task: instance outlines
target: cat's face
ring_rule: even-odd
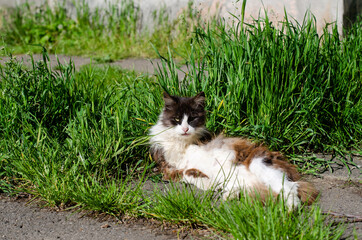
[[[165,105],[162,120],[162,124],[167,127],[173,128],[174,132],[178,135],[184,137],[191,137],[197,133],[201,129],[203,129],[205,122],[205,115],[206,113],[204,108],[205,104],[205,96],[204,92],[200,92],[199,94],[194,97],[183,97],[171,96],[165,92],[164,95],[164,99]]]

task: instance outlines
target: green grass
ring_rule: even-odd
[[[146,148],[131,144],[136,141],[135,136],[144,135],[149,125],[144,119],[153,115],[144,111],[140,112],[141,103],[135,105],[139,96],[150,90],[158,92],[159,88],[153,79],[144,76],[114,68],[94,68],[90,66],[75,74],[73,64],[57,66],[58,71],[51,71],[44,62],[34,62],[30,69],[24,68],[22,64],[13,59],[0,68],[0,86],[1,90],[0,101],[0,165],[1,181],[0,192],[27,192],[45,201],[52,206],[78,206],[84,209],[100,211],[117,216],[124,214],[135,215],[142,206],[142,195],[141,188],[148,168],[148,160],[142,157],[148,153]],[[154,100],[150,97],[144,99],[143,105]],[[44,61],[47,56],[44,52]]]
[[[238,200],[224,201],[220,199],[220,196],[211,191],[202,192],[190,186],[178,186],[170,184],[166,193],[156,192],[156,196],[151,199],[150,206],[146,211],[148,216],[161,220],[166,220],[178,224],[182,224],[194,227],[213,229],[219,236],[228,239],[339,239],[343,232],[343,228],[341,225],[333,226],[333,222],[326,223],[326,216],[323,215],[319,207],[315,206],[308,209],[305,207],[299,209],[294,212],[289,212],[284,204],[282,200],[274,201],[271,197],[264,205],[259,201],[253,201],[249,196],[243,196]]]
[[[361,75],[360,56],[362,39],[361,22],[357,23],[346,38],[341,38],[336,30],[318,36],[313,20],[307,20],[300,25],[293,25],[286,20],[280,29],[273,26],[268,20],[257,20],[253,26],[240,24],[235,28],[226,28],[223,24],[197,28],[185,59],[190,71],[183,80],[179,82],[172,50],[162,60],[157,77],[150,77],[112,67],[97,67],[89,65],[76,72],[72,63],[60,65],[51,70],[47,64],[48,58],[46,48],[39,48],[43,53],[43,61],[35,62],[28,68],[14,58],[0,67],[0,192],[27,192],[51,205],[66,208],[78,207],[82,209],[104,212],[120,218],[125,215],[150,218],[193,227],[208,228],[221,237],[240,239],[339,239],[344,228],[327,223],[318,206],[304,207],[292,213],[287,211],[282,201],[252,204],[248,197],[233,201],[222,201],[217,194],[210,192],[202,193],[189,187],[180,188],[171,186],[167,192],[157,190],[146,194],[142,189],[146,180],[150,178],[157,181],[159,176],[153,176],[150,171],[154,165],[149,156],[146,136],[150,126],[155,123],[162,106],[162,91],[189,96],[203,90],[207,97],[207,127],[213,132],[223,132],[232,136],[247,136],[256,141],[264,142],[274,149],[295,157],[294,161],[304,169],[313,172],[328,165],[330,161],[312,157],[302,158],[306,151],[319,151],[341,155],[361,152]],[[41,42],[42,34],[23,33],[11,39],[23,46],[29,43],[40,43],[50,47],[65,42],[66,33],[54,33],[53,39]],[[36,16],[19,13],[28,22],[42,22],[50,13]],[[94,31],[85,22],[85,27],[98,39],[99,25]],[[8,32],[25,29],[19,22],[18,28],[8,24]],[[27,41],[25,36],[39,36],[31,40]],[[61,17],[58,13],[47,24]],[[165,49],[157,52],[164,56]],[[354,162],[343,160],[346,165]],[[25,11],[18,8],[14,11]]]
[[[84,163],[87,168],[96,170],[100,167],[111,169],[123,168],[123,163],[131,164],[137,162],[141,156],[145,155],[148,149],[137,147],[132,147],[131,143],[135,141],[135,136],[142,136],[146,133],[152,118],[156,118],[158,113],[148,110],[150,103],[156,102],[155,106],[160,105],[161,98],[152,95],[142,98],[150,90],[159,93],[159,88],[155,81],[146,77],[114,68],[84,68],[81,72],[74,74],[72,65],[61,68],[60,73],[51,71],[42,63],[34,63],[33,69],[29,70],[22,68],[21,64],[13,60],[0,70],[2,80],[0,84],[2,89],[0,113],[1,117],[0,125],[2,130],[0,136],[5,147],[12,146],[4,139],[14,139],[21,148],[26,140],[33,145],[45,138],[61,147],[65,147],[72,151],[74,156],[88,160]]]
[[[75,73],[72,65],[57,66],[58,72],[54,72],[41,62],[35,64],[29,69],[23,67],[21,63],[14,60],[1,67],[0,147],[1,156],[0,167],[2,178],[0,190],[9,192],[27,192],[50,205],[65,209],[74,208],[107,213],[117,217],[130,216],[152,218],[187,227],[209,229],[216,235],[227,239],[231,237],[238,239],[294,238],[305,239],[338,239],[344,229],[326,222],[319,207],[308,208],[304,207],[292,213],[288,212],[283,203],[268,201],[265,207],[259,203],[252,203],[248,197],[233,201],[223,201],[211,191],[203,193],[187,186],[181,187],[169,186],[167,191],[156,190],[149,192],[142,191],[144,183],[150,175],[153,164],[149,162],[148,151],[144,136],[151,125],[156,119],[162,103],[161,88],[156,79],[110,67],[102,68],[88,66]],[[49,121],[59,121],[58,124],[48,125],[44,120]]]
[[[362,123],[362,82],[361,78],[362,22],[358,22],[344,39],[340,37],[334,24],[331,32],[324,30],[322,35],[318,35],[313,19],[307,19],[299,25],[294,25],[286,19],[277,29],[267,18],[258,20],[252,25],[240,24],[233,28],[229,28],[222,24],[215,28],[199,28],[195,34],[194,46],[186,61],[190,72],[180,85],[177,79],[176,66],[171,53],[164,57],[162,65],[159,69],[159,80],[162,87],[173,94],[190,96],[200,91],[205,91],[207,98],[208,119],[207,127],[216,132],[224,132],[228,135],[249,137],[265,143],[273,149],[281,151],[289,155],[300,155],[309,152],[327,152],[342,156],[354,152],[361,155]],[[342,162],[347,166],[347,160],[341,158]]]
[[[140,14],[132,0],[121,1],[119,6],[110,4],[104,9],[97,9],[91,10],[87,3],[80,1],[76,2],[76,15],[72,19],[63,2],[51,9],[47,4],[37,7],[28,3],[3,11],[3,16],[0,36],[3,40],[3,44],[12,49],[12,53],[39,53],[39,45],[46,47],[50,53],[89,56],[100,62],[110,62],[121,58],[134,57],[157,57],[151,45],[155,46],[162,52],[167,52],[168,45],[174,48],[181,56],[186,56],[194,26],[199,21],[197,15],[192,9],[190,3],[188,9],[184,11],[183,16],[173,21],[169,21],[168,16],[162,9],[154,13],[155,29],[151,31],[145,27],[141,28]]]

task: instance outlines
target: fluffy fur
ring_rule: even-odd
[[[270,151],[265,147],[256,145],[246,139],[236,138],[228,138],[221,135],[210,140],[210,135],[204,126],[205,122],[205,96],[203,92],[191,98],[172,96],[164,92],[165,106],[156,124],[150,130],[150,140],[152,157],[160,164],[165,179],[172,180],[180,180],[194,185],[203,190],[211,189],[222,190],[224,198],[237,197],[242,192],[252,195],[258,194],[263,200],[271,191],[274,196],[282,194],[289,208],[297,207],[301,202],[312,203],[316,198],[319,192],[309,183],[300,181],[300,176],[295,167],[287,162],[280,153]]]

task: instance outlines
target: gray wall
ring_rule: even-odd
[[[293,18],[300,22],[302,21],[305,15],[306,11],[310,11],[315,15],[317,22],[317,27],[320,31],[324,27],[325,23],[336,22],[341,33],[343,21],[344,5],[348,7],[355,2],[361,2],[361,0],[262,0],[248,0],[246,6],[246,20],[250,22],[253,18],[257,18],[259,14],[263,16],[264,12],[263,8],[267,9],[269,18],[274,22],[282,21],[284,17],[284,7],[290,18]],[[141,26],[152,29],[154,25],[153,16],[153,12],[163,8],[168,14],[171,20],[177,18],[182,12],[182,10],[187,8],[189,0],[133,0],[141,11],[142,21]],[[214,15],[224,18],[231,23],[232,21],[231,13],[240,17],[240,13],[242,1],[230,0],[194,0],[194,6],[204,18]],[[85,0],[91,8],[102,7],[106,7],[108,3],[117,4],[122,0]],[[0,0],[0,7],[10,7],[20,3],[26,2],[26,0]],[[27,0],[33,4],[42,4],[47,1],[53,7],[58,0]],[[72,0],[67,0],[67,7],[71,12],[74,7]],[[79,3],[84,0],[78,0]]]

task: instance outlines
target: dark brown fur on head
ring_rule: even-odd
[[[180,122],[185,114],[189,117],[188,122],[191,126],[196,128],[199,127],[203,127],[205,124],[206,113],[204,108],[205,106],[205,96],[204,92],[201,92],[194,97],[184,97],[172,96],[165,92],[164,93],[164,100],[165,104],[162,121],[163,124],[168,127],[175,126],[181,123]]]

